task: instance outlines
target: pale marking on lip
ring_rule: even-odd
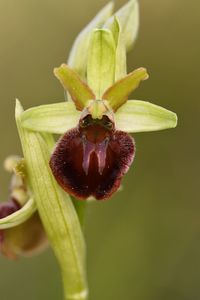
[[[90,157],[93,152],[96,154],[98,161],[98,171],[101,176],[105,167],[106,159],[106,154],[109,141],[108,137],[107,139],[106,137],[101,143],[97,143],[97,144],[91,142],[86,139],[85,135],[82,136],[83,148],[83,161],[82,166],[84,171],[87,176],[88,174],[89,167],[90,161]]]

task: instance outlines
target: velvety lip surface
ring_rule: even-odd
[[[85,128],[77,127],[68,131],[59,141],[54,151],[50,160],[50,166],[57,181],[64,190],[70,194],[80,199],[86,199],[91,196],[95,197],[97,200],[106,199],[110,197],[117,190],[120,185],[121,180],[123,176],[128,170],[134,158],[135,150],[135,146],[133,138],[126,133],[115,130],[109,130],[100,124],[92,124]]]

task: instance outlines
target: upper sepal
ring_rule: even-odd
[[[107,88],[113,84],[115,79],[115,55],[116,47],[112,32],[107,29],[94,29],[91,35],[90,43],[88,51],[87,74],[87,80],[88,84],[95,93],[97,99],[101,99],[103,94]]]

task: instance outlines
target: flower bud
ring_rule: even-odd
[[[28,219],[13,227],[8,228],[0,230],[0,252],[6,256],[11,259],[15,259],[19,256],[30,256],[38,253],[47,247],[48,243],[46,235],[38,213],[36,212],[28,218]],[[0,219],[5,218],[20,210],[26,204],[30,197],[28,188],[25,183],[24,177],[20,174],[17,173],[12,175],[10,187],[10,197],[8,201],[0,203]],[[4,165],[5,169],[10,172],[13,172],[17,165],[20,161],[20,158],[13,156],[6,159]]]
[[[47,248],[48,243],[46,235],[44,230],[39,216],[37,212],[32,215],[32,217],[25,222],[15,227],[4,230],[1,232],[0,247],[0,251],[6,256],[11,259],[16,259],[20,256],[31,256],[35,255],[39,253],[43,250]]]
[[[25,222],[17,226],[11,228],[0,230],[0,252],[6,256],[11,259],[15,259],[19,256],[30,256],[38,253],[47,247],[48,242],[40,219],[38,213],[36,212]],[[21,207],[19,203],[14,199],[12,198],[8,201],[0,204],[0,219],[4,218],[19,210]]]

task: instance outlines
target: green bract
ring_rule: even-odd
[[[69,196],[63,192],[57,184],[50,170],[49,165],[50,150],[44,138],[37,132],[27,130],[22,127],[21,116],[23,113],[23,109],[19,101],[17,99],[15,113],[18,130],[22,145],[24,155],[26,162],[28,179],[30,183],[36,204],[43,222],[43,224],[52,247],[59,262],[62,273],[64,285],[66,289],[65,293],[66,299],[73,299],[77,296],[81,299],[80,295],[84,295],[83,299],[85,299],[87,295],[87,286],[85,276],[85,245],[82,232],[78,218],[73,205]]]
[[[109,2],[97,15],[80,33],[77,37],[72,47],[72,49],[69,55],[68,61],[68,65],[74,69],[81,77],[81,78],[85,79],[86,76],[87,62],[88,51],[91,33],[93,29],[102,27],[107,20],[111,15],[113,10],[114,4],[113,2]]]
[[[122,34],[127,51],[129,51],[135,42],[135,41],[137,37],[139,26],[139,9],[138,0],[130,0],[127,4],[123,6],[120,10],[116,12],[116,17],[118,18],[120,25],[121,23]]]

